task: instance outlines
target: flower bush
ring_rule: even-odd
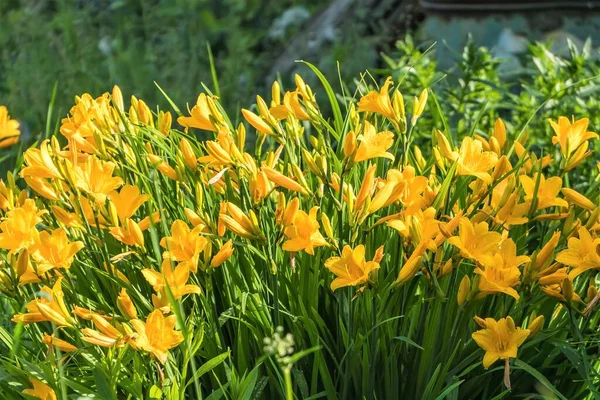
[[[532,151],[526,126],[512,131],[498,118],[491,129],[454,138],[445,121],[431,131],[421,129],[445,118],[432,89],[408,86],[388,78],[381,87],[338,97],[319,70],[308,64],[320,79],[332,116],[322,113],[316,93],[297,75],[294,90],[283,92],[275,81],[269,101],[257,95],[256,104],[233,117],[226,114],[217,97],[206,90],[185,113],[172,103],[173,112],[153,109],[133,96],[127,107],[119,87],[96,98],[88,94],[80,95],[60,126],[60,134],[25,151],[22,164],[0,184],[0,229],[2,306],[9,316],[0,328],[2,387],[5,398],[20,398],[21,394],[41,398],[313,398],[501,398],[508,395],[589,398],[598,396],[598,291],[595,277],[600,267],[600,177],[592,149],[597,138],[585,116],[557,116],[547,122],[555,134],[538,153]],[[8,120],[0,125],[0,137],[14,137],[18,126]],[[197,132],[213,132],[213,140],[197,141]],[[582,168],[589,172],[590,180],[574,179]],[[414,91],[415,97],[406,102],[402,94]],[[173,129],[174,118],[185,130]]]

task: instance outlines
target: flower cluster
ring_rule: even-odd
[[[339,320],[350,319],[338,337],[357,335],[351,320],[356,304],[367,298],[375,300],[401,292],[404,299],[437,297],[475,319],[481,330],[470,326],[473,341],[485,350],[483,366],[517,357],[519,347],[543,328],[544,316],[525,312],[531,304],[553,303],[545,312],[546,323],[554,324],[566,314],[588,316],[595,311],[599,297],[594,276],[600,268],[600,208],[598,204],[598,179],[585,185],[570,185],[569,174],[581,165],[591,166],[592,144],[599,136],[588,130],[588,120],[562,117],[549,121],[554,134],[543,157],[532,151],[526,133],[509,132],[501,118],[489,129],[458,140],[448,131],[435,130],[428,145],[417,124],[432,103],[426,88],[407,107],[398,86],[389,77],[381,88],[348,101],[345,117],[333,98],[334,119],[324,116],[312,89],[297,75],[294,89],[283,93],[278,82],[273,84],[270,102],[257,95],[255,106],[240,111],[245,122],[234,126],[216,96],[202,92],[190,110],[175,119],[184,131],[174,129],[171,112],[153,111],[143,100],[132,97],[128,109],[118,86],[97,98],[83,94],[60,124],[61,138],[55,137],[25,151],[19,177],[11,175],[0,186],[0,244],[5,261],[0,278],[0,289],[13,303],[15,324],[39,324],[31,337],[70,358],[103,350],[110,357],[129,351],[155,360],[159,374],[169,359],[190,361],[189,347],[176,351],[186,336],[207,321],[214,333],[238,310],[253,306],[276,326],[293,320],[293,296],[310,293],[329,299],[321,305],[340,311]],[[18,126],[0,106],[0,147],[18,137]],[[55,398],[51,387],[31,377],[32,388],[23,392],[42,398]],[[215,336],[213,346],[223,346],[229,335]],[[256,302],[254,294],[270,305],[265,312]],[[211,134],[209,140],[199,141],[194,133]],[[295,333],[295,348],[307,342]],[[256,137],[256,146],[248,146],[249,137]],[[310,284],[295,284],[306,276]],[[224,285],[236,287],[225,293]]]

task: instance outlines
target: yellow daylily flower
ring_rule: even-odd
[[[187,283],[189,279],[190,273],[189,266],[184,263],[180,263],[173,269],[171,261],[165,258],[162,263],[162,273],[158,271],[150,269],[143,269],[142,273],[147,281],[160,296],[160,299],[168,304],[168,299],[166,293],[166,286],[168,286],[174,299],[177,300],[188,294],[200,294],[201,290],[199,286]]]
[[[576,276],[590,269],[600,269],[600,238],[592,236],[588,230],[584,227],[580,227],[578,231],[579,238],[572,237],[568,239],[568,248],[558,253],[556,257],[556,261],[569,266],[574,267],[573,271],[569,274],[572,279]]]
[[[19,129],[20,123],[16,120],[12,119],[8,113],[6,106],[0,106],[0,148],[8,147],[18,142],[21,133]]]
[[[194,128],[211,131],[217,131],[217,127],[215,126],[214,122],[222,120],[222,116],[218,114],[216,115],[212,113],[217,107],[210,107],[209,102],[215,101],[202,92],[198,97],[196,103],[190,111],[189,109],[190,117],[184,117],[182,116],[177,119],[178,123],[183,126],[186,133],[188,132],[189,128]]]
[[[358,112],[372,112],[380,114],[386,117],[392,121],[396,121],[396,116],[389,93],[389,87],[392,83],[392,78],[388,77],[379,92],[375,91],[371,91],[361,98],[358,104]]]
[[[160,244],[163,248],[167,249],[163,254],[163,258],[185,263],[191,271],[196,273],[200,254],[207,245],[208,240],[200,235],[205,226],[199,225],[192,229],[188,227],[187,223],[181,220],[175,220],[171,227],[171,236],[165,237],[161,239]]]
[[[377,132],[375,127],[366,120],[364,123],[363,133],[357,137],[358,145],[353,155],[353,160],[355,163],[371,159],[380,157],[394,160],[394,155],[386,151],[394,144],[394,134],[389,131]]]
[[[509,295],[518,300],[519,296],[514,287],[518,284],[521,273],[518,266],[530,260],[528,256],[516,256],[516,246],[511,239],[506,239],[501,244],[498,252],[494,254],[492,264],[481,267],[477,267],[474,272],[480,276],[479,285],[479,289],[480,293],[477,297],[482,297],[494,293],[504,293]]]
[[[54,163],[50,154],[50,149],[49,140],[44,140],[41,144],[39,149],[37,148],[31,148],[26,151],[23,157],[25,165],[20,172],[20,176],[24,177],[27,176],[39,178],[56,179],[61,177],[60,172]]]
[[[314,256],[314,248],[329,245],[319,231],[320,226],[317,220],[317,214],[319,207],[315,206],[307,213],[299,209],[295,214],[293,222],[285,228],[284,233],[288,239],[283,244],[282,248],[284,251],[297,252],[303,250],[309,254]]]
[[[59,228],[54,230],[50,233],[46,231],[41,232],[34,245],[29,248],[29,250],[38,267],[47,270],[54,268],[60,268],[69,269],[74,259],[75,254],[81,250],[84,246],[82,241],[69,242],[65,229]]]
[[[57,398],[55,392],[51,387],[35,378],[29,376],[29,380],[33,388],[24,389],[23,392],[25,394],[43,400],[56,400]]]
[[[86,160],[84,164],[77,165],[73,167],[74,183],[76,187],[92,196],[98,204],[104,204],[108,194],[123,184],[122,178],[113,176],[113,173],[116,166],[113,162],[106,162],[102,161],[95,156],[89,156]]]
[[[457,174],[460,175],[474,176],[489,184],[492,182],[492,178],[488,171],[493,168],[498,160],[498,156],[496,153],[489,151],[483,151],[482,144],[479,140],[474,140],[470,137],[465,137],[458,152],[453,152],[452,155],[453,159],[457,162]]]
[[[134,246],[136,245],[142,248],[144,247],[144,239],[142,226],[131,219],[127,218],[122,222],[122,226],[109,228],[111,235],[120,242],[129,246]]]
[[[62,278],[58,278],[56,282],[52,288],[45,286],[40,290],[39,297],[29,302],[25,307],[28,312],[24,314],[17,314],[12,319],[13,322],[27,324],[39,322],[50,321],[59,326],[72,326],[72,317],[64,302],[64,294],[62,290]]]
[[[448,243],[459,248],[461,255],[466,258],[476,261],[483,265],[488,266],[493,265],[494,259],[494,254],[502,238],[501,234],[497,232],[489,232],[487,222],[482,222],[474,224],[468,219],[463,217],[459,223],[459,235],[448,238]]]
[[[368,282],[370,273],[375,270],[380,268],[379,264],[376,260],[370,261],[365,261],[365,249],[364,245],[359,245],[354,249],[347,245],[343,248],[341,257],[332,257],[325,261],[325,267],[335,274],[336,278],[332,281],[331,286],[332,291],[342,287],[359,285]]]
[[[582,118],[578,120],[573,119],[572,124],[567,117],[562,116],[556,121],[550,119],[549,121],[555,133],[552,139],[553,144],[559,144],[562,153],[565,157],[569,157],[574,152],[584,143],[591,139],[598,139],[598,134],[587,131],[589,120],[588,118]]]
[[[167,360],[169,350],[179,345],[183,340],[183,334],[174,329],[177,321],[175,315],[164,317],[160,310],[154,310],[147,318],[145,323],[140,320],[132,320],[131,323],[139,336],[135,340],[136,345],[140,348],[152,354],[159,361],[164,365]]]
[[[562,187],[562,178],[555,176],[547,179],[541,174],[533,177],[522,175],[520,177],[520,181],[525,193],[525,201],[532,201],[535,195],[537,202],[537,206],[536,210],[540,210],[549,207],[557,206],[560,207],[568,207],[568,202],[557,197]],[[539,176],[539,186],[536,193],[536,183]]]
[[[39,211],[33,199],[27,199],[22,206],[14,209],[8,212],[5,219],[0,224],[0,248],[6,249],[13,253],[19,251],[20,249],[27,248],[35,243],[38,238],[39,233],[36,227],[42,220],[41,215],[45,212]]]
[[[123,223],[126,218],[131,218],[140,206],[151,197],[146,194],[140,194],[140,191],[138,187],[134,185],[126,185],[121,188],[119,192],[115,191],[114,190],[108,193],[108,197],[115,207],[120,221]]]
[[[518,347],[528,338],[530,330],[516,327],[512,318],[508,316],[497,321],[492,318],[486,318],[483,329],[473,333],[472,336],[475,341],[485,352],[483,360],[483,365],[485,369],[489,368],[493,363],[499,359],[503,360],[517,357]]]

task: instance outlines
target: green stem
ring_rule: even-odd
[[[347,294],[346,298],[348,310],[347,329],[348,341],[348,350],[353,346],[353,315],[352,292],[352,287],[347,287]],[[350,373],[349,369],[350,363],[350,353],[347,349],[346,357],[344,363],[344,377],[342,397],[344,399],[348,399],[348,389],[350,377]]]
[[[293,400],[294,396],[293,395],[292,381],[291,374],[291,366],[287,366],[283,368],[285,382],[286,400]]]

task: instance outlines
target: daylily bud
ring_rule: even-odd
[[[470,293],[470,288],[471,282],[469,276],[465,274],[460,283],[457,295],[457,302],[459,306],[462,306],[466,301]]]
[[[115,205],[111,200],[108,205],[108,209],[110,217],[111,222],[113,226],[119,226],[119,222],[120,222],[116,205]]]
[[[497,141],[500,149],[503,147],[506,141],[506,130],[505,125],[502,120],[499,118],[495,121],[493,136]]]
[[[551,263],[552,259],[552,254],[557,245],[560,238],[560,232],[556,231],[549,240],[538,253],[535,259],[535,267],[538,272],[544,269]]]
[[[437,148],[439,148],[439,152],[445,157],[449,159],[453,159],[453,152],[450,143],[446,137],[444,133],[439,130],[434,130],[434,135],[436,139],[437,144]]]
[[[197,225],[203,224],[203,222],[200,216],[194,211],[188,208],[184,208],[184,214],[185,214],[188,220],[192,225],[194,227],[199,226]]]
[[[182,152],[183,158],[185,163],[190,169],[194,170],[196,167],[197,159],[195,155],[192,147],[190,143],[186,138],[182,138],[180,142],[180,149]]]
[[[276,80],[275,80],[272,85],[271,91],[272,101],[271,103],[273,107],[274,106],[281,104],[281,88],[278,81]]]
[[[415,145],[414,144],[413,149],[414,155],[417,166],[422,170],[424,170],[427,164],[426,160],[425,160],[419,147]]]
[[[124,111],[124,103],[122,93],[120,89],[117,85],[114,85],[113,88],[111,98],[116,108],[120,110],[120,111]]]
[[[499,155],[501,154],[501,151],[500,146],[496,138],[492,136],[489,140],[489,144],[490,150],[494,152]]]
[[[588,303],[590,302],[597,296],[598,292],[598,291],[595,285],[590,282],[590,284],[588,287],[586,296],[586,300]]]
[[[590,229],[599,222],[600,218],[600,206],[595,208],[588,219],[585,226],[588,230]]]
[[[23,249],[19,254],[17,258],[16,265],[16,272],[18,277],[20,277],[26,273],[26,272],[30,267],[30,260],[29,253],[27,249]]]
[[[449,259],[445,262],[441,268],[439,276],[440,278],[448,275],[452,272],[453,268],[453,265],[451,257],[450,259]]]
[[[228,240],[212,259],[210,264],[213,269],[223,264],[234,252],[232,240]]]
[[[508,173],[512,168],[512,166],[510,162],[507,157],[503,155],[498,160],[494,168],[492,175],[493,180],[495,181],[499,179],[504,175]]]
[[[561,191],[564,196],[568,202],[576,205],[580,207],[591,211],[595,209],[596,205],[585,196],[572,189],[568,188],[562,188]]]
[[[414,96],[413,105],[413,112],[411,120],[411,125],[415,125],[417,120],[422,114],[425,108],[427,102],[428,94],[427,89],[423,89],[421,93],[418,98]]]
[[[321,217],[323,225],[323,228],[326,234],[329,239],[335,242],[336,240],[333,230],[331,222],[329,218],[325,213],[321,213]]]
[[[563,296],[565,300],[565,302],[570,303],[573,298],[574,291],[573,284],[569,277],[565,277],[562,282],[561,285],[561,291]]]
[[[569,211],[568,215],[564,223],[562,233],[564,236],[568,236],[570,233],[575,231],[575,213],[573,208],[572,207]]]
[[[528,325],[529,333],[528,339],[532,338],[535,335],[540,331],[542,330],[544,323],[545,318],[542,314],[531,321],[532,322]]]
[[[475,140],[479,141],[482,145],[483,150],[487,151],[491,151],[489,143],[485,138],[480,135],[476,134],[474,134],[473,137]]]
[[[259,132],[266,135],[272,135],[275,133],[272,127],[270,126],[262,119],[257,115],[250,111],[246,109],[241,109],[242,113],[247,122],[252,126]]]
[[[157,128],[165,137],[169,136],[172,124],[172,116],[170,112],[165,112],[161,111],[158,113],[157,122]]]
[[[130,319],[137,319],[137,311],[130,297],[127,293],[125,288],[123,288],[117,298],[117,305],[119,309],[123,314],[126,317]]]
[[[344,146],[343,148],[345,157],[350,157],[355,151],[357,147],[357,143],[356,134],[353,132],[349,132],[346,137],[344,141]]]
[[[486,325],[485,319],[481,318],[477,316],[474,316],[473,318],[476,323],[482,328],[487,328],[487,323]]]

